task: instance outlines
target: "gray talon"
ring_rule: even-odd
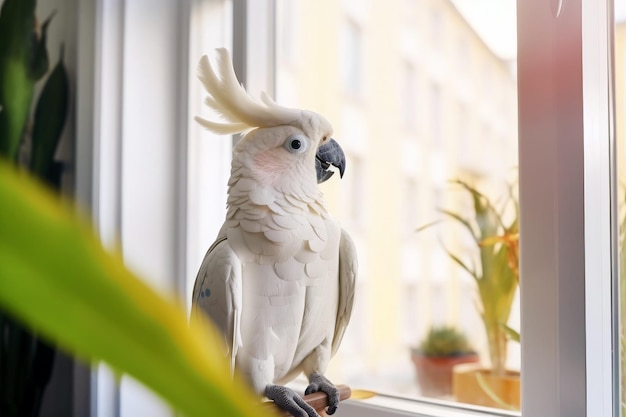
[[[337,409],[339,402],[339,391],[337,387],[325,377],[323,375],[316,373],[312,373],[309,378],[309,384],[305,391],[305,395],[320,391],[325,392],[328,396],[328,406],[326,412],[327,414],[331,415],[335,413]]]
[[[276,403],[275,404],[295,417],[320,417],[314,408],[308,404],[294,391],[288,387],[277,385],[268,385],[265,390],[265,396]]]

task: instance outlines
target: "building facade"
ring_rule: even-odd
[[[276,89],[279,103],[307,108],[325,115],[335,127],[335,136],[347,153],[347,171],[343,181],[330,181],[322,187],[332,210],[358,243],[360,272],[354,315],[334,369],[339,378],[366,387],[377,374],[385,389],[415,393],[408,347],[417,343],[431,325],[451,324],[466,330],[476,348],[486,354],[486,341],[476,308],[474,281],[451,262],[441,243],[454,250],[462,251],[470,242],[458,229],[446,223],[419,233],[418,228],[441,217],[440,208],[462,209],[468,205],[448,182],[461,178],[496,196],[506,190],[506,183],[516,177],[517,141],[515,62],[506,61],[495,55],[449,0],[391,0],[385,1],[284,0],[278,2]]]

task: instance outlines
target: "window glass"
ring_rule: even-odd
[[[374,391],[412,397],[428,397],[515,410],[519,408],[519,322],[517,250],[517,122],[515,60],[515,0],[446,1],[442,0],[333,1],[329,0],[277,0],[276,98],[281,104],[314,110],[326,116],[334,124],[335,137],[348,157],[345,178],[334,177],[322,186],[329,207],[355,241],[359,254],[360,270],[352,321],[328,374],[332,381]],[[447,358],[432,358],[434,352],[451,351]],[[458,343],[457,332],[467,341],[470,349]],[[476,355],[462,355],[462,351],[474,350]],[[432,335],[433,343],[423,342]]]

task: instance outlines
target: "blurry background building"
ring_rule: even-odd
[[[442,217],[437,208],[458,208],[467,202],[459,198],[448,182],[459,177],[494,195],[505,192],[507,182],[516,177],[517,143],[515,56],[499,56],[491,50],[450,0],[390,0],[384,1],[278,0],[276,90],[279,103],[311,109],[325,115],[335,127],[335,136],[347,152],[347,172],[343,181],[329,181],[323,188],[331,208],[356,241],[359,250],[360,272],[356,306],[348,332],[332,370],[337,380],[396,393],[417,394],[408,347],[416,344],[432,324],[453,324],[466,331],[477,349],[487,358],[484,331],[475,306],[475,286],[471,278],[450,261],[440,242],[445,230],[445,246],[457,250],[470,243],[466,236],[449,234],[459,230],[444,223],[433,230],[416,233],[417,228]],[[510,355],[511,367],[519,367],[519,352]]]

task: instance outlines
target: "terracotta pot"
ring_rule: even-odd
[[[478,363],[478,357],[476,353],[462,354],[458,355],[441,357],[425,356],[415,349],[411,350],[411,358],[415,366],[416,372],[416,378],[422,395],[429,397],[446,397],[452,395],[452,371],[453,367],[459,364],[470,363]]]
[[[453,372],[453,396],[456,401],[478,405],[499,408],[520,410],[520,372],[507,370],[504,375],[500,376],[494,374],[488,369],[476,364],[462,364],[454,367]]]

